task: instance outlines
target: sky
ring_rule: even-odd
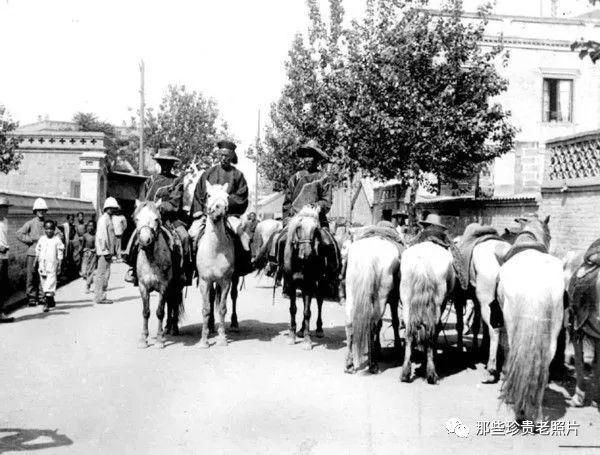
[[[168,83],[181,84],[215,98],[219,104],[222,114],[244,150],[256,137],[259,108],[264,122],[270,103],[276,100],[285,80],[284,63],[294,34],[306,29],[305,0],[170,0],[166,1],[140,0],[0,0],[0,42],[2,63],[0,67],[0,101],[21,125],[37,121],[39,116],[55,120],[70,120],[76,111],[95,112],[101,119],[120,125],[129,120],[139,104],[139,60],[144,59],[146,70],[146,107],[157,107]],[[348,17],[354,17],[362,11],[365,0],[344,0]],[[240,164],[252,186],[254,179],[253,164],[242,158]],[[506,10],[517,9],[524,0],[498,0]],[[322,10],[326,10],[328,0],[321,0]]]

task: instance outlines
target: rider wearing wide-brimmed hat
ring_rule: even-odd
[[[169,231],[180,250],[183,258],[183,273],[179,273],[181,279],[187,286],[191,284],[193,273],[193,266],[190,237],[187,231],[188,225],[188,217],[183,208],[183,177],[178,176],[173,173],[173,167],[181,161],[173,154],[171,148],[163,147],[153,157],[160,169],[160,173],[151,176],[144,185],[144,200],[157,203],[161,216],[162,225]],[[131,275],[125,279],[137,284],[136,264],[137,258],[137,236],[135,232],[131,237],[126,249],[123,254],[131,268]]]
[[[329,157],[319,146],[315,140],[311,140],[297,149],[297,154],[300,158],[304,158],[304,168],[298,171],[289,179],[286,189],[282,209],[284,227],[303,205],[312,204],[319,207],[319,220],[321,227],[321,233],[323,252],[327,260],[327,266],[328,282],[331,286],[331,297],[336,297],[338,276],[341,263],[340,252],[333,236],[330,231],[327,216],[332,204],[332,187],[328,175],[322,167],[323,163],[329,162]],[[285,228],[273,244],[270,252],[271,260],[276,262],[282,254],[288,230]]]
[[[233,235],[235,247],[235,272],[239,277],[250,273],[252,269],[249,239],[242,229],[241,217],[248,207],[248,196],[249,192],[246,180],[242,172],[234,166],[238,161],[235,143],[229,140],[219,140],[217,145],[220,161],[203,173],[195,188],[191,209],[191,217],[195,220],[190,230],[195,248],[204,233],[206,222],[206,206],[208,195],[207,182],[212,185],[222,185],[227,184],[228,202],[226,227]]]
[[[465,268],[462,256],[456,245],[450,238],[447,233],[448,229],[442,222],[441,217],[437,214],[428,214],[424,220],[419,221],[419,225],[424,229],[413,239],[411,243],[415,244],[427,241],[432,242],[449,250],[453,257],[453,265],[462,289],[465,290],[468,288],[468,272]]]

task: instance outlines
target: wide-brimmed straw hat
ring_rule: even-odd
[[[152,157],[156,161],[166,161],[170,162],[175,163],[180,161],[181,160],[172,154],[172,149],[170,148],[162,148]]]
[[[300,147],[297,152],[298,156],[304,158],[313,156],[321,159],[325,161],[329,161],[329,157],[319,146],[316,140],[310,140]]]
[[[425,220],[419,221],[419,224],[424,227],[430,225],[438,226],[444,229],[448,229],[447,228],[441,221],[441,217],[439,215],[435,214],[428,214]]]

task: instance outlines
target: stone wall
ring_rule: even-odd
[[[94,212],[93,203],[79,199],[71,198],[48,197],[43,195],[1,190],[0,195],[8,197],[12,205],[8,217],[8,230],[10,251],[9,256],[9,267],[10,289],[0,289],[0,292],[10,295],[17,290],[24,289],[25,271],[25,266],[27,246],[18,241],[16,237],[16,231],[27,221],[33,217],[32,208],[34,200],[38,197],[43,197],[49,208],[47,218],[61,224],[65,222],[67,214],[75,214],[80,211],[84,213],[87,220]]]

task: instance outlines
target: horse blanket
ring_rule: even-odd
[[[490,226],[484,226],[478,223],[471,223],[466,228],[457,246],[461,254],[461,258],[463,262],[463,268],[469,276],[470,279],[471,264],[473,251],[476,246],[488,240],[502,240],[495,229]]]
[[[580,275],[576,272],[572,277],[568,289],[570,305],[570,310],[573,316],[573,329],[577,331],[581,329],[587,335],[594,338],[600,338],[600,318],[598,314],[599,309],[596,282],[600,269],[596,266],[593,271]]]

